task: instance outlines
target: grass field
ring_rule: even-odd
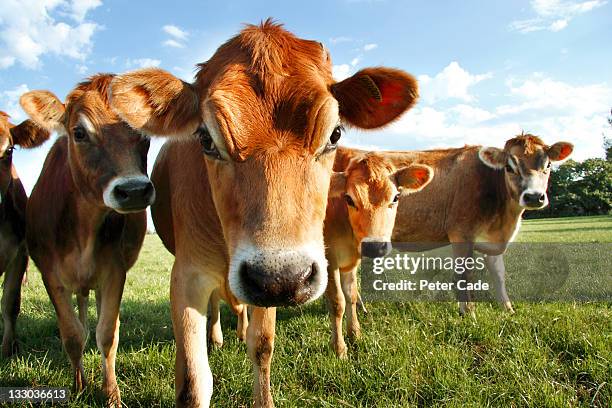
[[[478,304],[477,321],[459,317],[454,303],[368,304],[369,313],[361,318],[363,338],[349,347],[349,360],[339,361],[329,347],[329,323],[324,303],[320,300],[305,307],[279,310],[272,374],[273,393],[277,407],[290,407],[523,406],[546,407],[589,406],[612,406],[612,303],[592,303],[516,304],[517,314],[505,315],[496,305]],[[129,407],[174,406],[174,347],[168,300],[170,269],[173,259],[155,235],[147,236],[139,261],[129,273],[121,310],[121,334],[117,365],[117,374],[123,401]],[[18,325],[20,352],[13,360],[0,360],[0,385],[71,387],[69,361],[62,350],[54,312],[37,271],[31,265],[28,284],[23,288],[23,303]],[[236,340],[235,332],[236,318],[224,307],[223,319],[225,343],[223,349],[211,351],[210,358],[215,384],[213,405],[219,407],[245,407],[251,405],[251,368],[244,344]],[[525,221],[518,240],[525,242],[612,242],[612,217],[582,217]],[[92,295],[90,302],[90,334],[84,362],[90,386],[85,392],[71,400],[70,406],[102,406],[99,390],[101,385],[100,359],[95,343],[95,308]]]

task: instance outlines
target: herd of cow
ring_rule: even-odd
[[[14,127],[3,112],[0,116],[0,270],[5,272],[2,306],[4,329],[2,352],[6,357],[16,351],[15,324],[20,307],[21,285],[29,254],[39,269],[57,315],[62,343],[72,365],[76,392],[86,385],[82,356],[87,338],[88,292],[95,290],[98,319],[95,338],[102,357],[103,390],[110,405],[121,405],[114,367],[119,337],[119,309],[127,272],[137,259],[146,231],[145,209],[150,205],[155,226],[166,248],[175,255],[170,288],[171,313],[176,344],[175,384],[177,406],[209,406],[213,387],[206,342],[222,345],[218,300],[226,300],[238,316],[238,336],[245,340],[254,368],[254,406],[271,407],[270,376],[277,306],[301,305],[325,293],[330,310],[333,349],[340,358],[348,355],[341,324],[347,308],[347,336],[357,337],[360,333],[355,273],[360,263],[361,246],[374,257],[388,253],[391,241],[452,244],[455,256],[469,256],[475,250],[485,253],[497,297],[506,310],[513,312],[505,287],[503,252],[518,230],[523,211],[547,206],[546,188],[552,162],[563,160],[573,151],[570,143],[545,144],[536,136],[525,134],[509,139],[504,148],[473,146],[445,150],[368,152],[338,146],[343,125],[372,130],[390,123],[415,104],[419,95],[416,79],[401,70],[381,67],[364,69],[339,83],[332,80],[330,56],[320,42],[299,39],[271,21],[247,27],[217,50],[210,60],[200,64],[194,83],[186,83],[160,69],[144,69],[120,75],[98,74],[81,83],[62,102],[50,91],[30,91],[19,100],[29,119]],[[29,148],[43,144],[54,130],[59,136],[50,151],[29,200],[11,162],[14,145]],[[149,135],[170,137],[159,154],[149,181],[146,163]],[[472,312],[469,292],[460,302],[461,313]],[[77,297],[78,317],[72,306],[73,293]]]

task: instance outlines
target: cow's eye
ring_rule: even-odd
[[[343,127],[341,126],[336,126],[331,134],[323,152],[324,153],[332,151],[336,149],[337,148],[337,144],[342,135]]]
[[[505,170],[509,173],[516,174],[516,173],[515,169],[510,165],[508,163],[505,167]]]
[[[399,202],[400,196],[401,194],[399,193],[395,195],[393,199],[392,203],[396,203]]]
[[[84,127],[80,126],[76,126],[73,130],[73,137],[76,142],[83,142],[88,140],[88,136],[87,132]]]
[[[206,128],[201,128],[196,131],[196,135],[202,147],[203,153],[215,159],[220,160],[222,159],[220,154],[216,146],[212,137],[209,132]]]
[[[2,159],[9,159],[12,157],[14,148],[13,146],[9,146],[5,151],[3,157],[2,155]]]
[[[342,129],[343,130],[341,126],[336,126],[333,131],[331,135],[329,140],[330,144],[335,145],[336,145],[341,137],[342,133]]]
[[[356,208],[356,206],[353,200],[349,194],[345,194],[344,197],[345,200],[348,205],[354,208]]]
[[[552,165],[550,161],[547,163],[546,169],[548,170],[550,169]]]

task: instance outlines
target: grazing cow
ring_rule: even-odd
[[[168,247],[174,248],[175,258],[171,281],[172,319],[177,348],[176,365],[176,402],[178,406],[208,407],[212,392],[212,379],[206,348],[206,318],[209,299],[214,289],[225,286],[240,303],[254,305],[247,331],[247,349],[254,366],[254,406],[273,406],[269,382],[277,306],[303,304],[321,295],[327,282],[323,237],[323,226],[329,183],[342,122],[364,129],[378,128],[395,119],[415,103],[417,96],[417,80],[402,71],[388,68],[367,68],[340,82],[333,82],[330,56],[319,42],[300,39],[268,20],[259,26],[250,25],[219,48],[209,61],[200,65],[194,84],[186,83],[159,69],[147,69],[116,77],[111,87],[112,107],[133,127],[154,134],[183,136],[182,140],[170,141],[161,149],[152,176],[158,192],[158,199],[152,209],[157,230]]]
[[[121,121],[108,104],[108,88],[113,77],[107,73],[90,77],[70,92],[64,105],[54,94],[47,91],[31,91],[21,96],[21,105],[35,122],[46,129],[57,131],[60,136],[51,148],[27,206],[27,241],[31,256],[41,272],[44,283],[56,311],[63,345],[72,365],[75,391],[81,391],[86,384],[82,362],[83,352],[88,333],[87,315],[89,291],[95,290],[98,319],[96,341],[102,357],[103,389],[110,405],[120,406],[120,395],[115,374],[115,364],[119,332],[119,309],[127,271],[136,261],[146,230],[146,207],[153,202],[155,194],[153,186],[146,174],[146,161],[150,138],[140,134]],[[72,305],[72,294],[77,296],[79,316],[75,315]]]
[[[433,181],[419,193],[400,199],[392,238],[393,242],[427,243],[434,247],[452,244],[454,257],[472,257],[474,249],[487,255],[485,263],[490,272],[497,299],[508,312],[514,312],[505,287],[505,269],[503,261],[503,254],[518,232],[522,215],[525,210],[536,210],[544,208],[549,202],[546,193],[551,163],[565,160],[573,150],[573,145],[566,142],[558,142],[551,146],[546,145],[539,137],[529,134],[522,134],[507,141],[503,150],[493,147],[467,146],[462,148],[422,151],[384,152],[385,158],[398,166],[420,163],[433,167],[436,176]],[[353,149],[339,149],[336,159],[335,168],[338,172],[347,167],[353,157],[363,153]],[[474,312],[470,293],[460,293],[460,313]]]
[[[16,126],[11,124],[8,120],[9,116],[0,110],[0,276],[6,271],[3,285],[2,304],[1,304],[4,327],[4,332],[2,344],[2,353],[4,357],[10,357],[17,349],[17,344],[15,338],[15,328],[16,320],[20,310],[22,280],[28,264],[28,255],[25,239],[25,217],[27,196],[12,161],[13,150],[16,145],[26,148],[32,148],[38,146],[48,139],[50,134],[27,120]]]
[[[332,348],[341,359],[347,356],[347,348],[342,335],[342,317],[346,307],[349,311],[347,318],[347,330],[349,337],[359,337],[360,331],[356,310],[358,294],[354,281],[356,268],[360,265],[362,249],[365,256],[376,257],[386,255],[391,249],[390,242],[400,197],[422,190],[433,178],[433,170],[428,166],[417,164],[397,167],[385,158],[385,153],[356,153],[340,173],[334,174],[330,187],[324,230],[328,268],[328,281],[326,296],[332,327]]]

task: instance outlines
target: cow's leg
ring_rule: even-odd
[[[233,311],[237,316],[237,335],[238,339],[242,341],[246,341],[247,337],[248,319],[248,306],[245,304],[237,304],[231,306]]]
[[[493,285],[496,292],[496,299],[508,313],[515,313],[513,308],[506,290],[505,279],[505,266],[503,260],[503,255],[489,255],[485,257],[485,262],[491,276]]]
[[[119,330],[120,322],[119,317],[120,305],[126,277],[125,271],[119,269],[115,269],[107,275],[106,279],[102,282],[96,296],[99,300],[100,304],[99,318],[96,330],[96,342],[102,358],[102,369],[103,379],[102,388],[103,392],[108,399],[108,406],[119,407],[121,406],[120,392],[117,383],[115,371],[115,366],[117,350],[119,339]]]
[[[21,245],[17,251],[15,257],[8,266],[5,273],[1,306],[4,325],[4,331],[2,345],[2,353],[4,357],[8,357],[17,351],[18,347],[15,338],[15,327],[17,318],[20,311],[21,299],[21,287],[28,260],[25,245]]]
[[[88,307],[89,293],[77,293],[77,298],[78,312],[79,320],[83,327],[85,334],[85,341],[86,343],[89,334],[88,321]]]
[[[328,310],[331,322],[331,345],[337,356],[342,359],[347,358],[347,347],[343,336],[342,327],[342,321],[345,310],[345,301],[341,286],[341,281],[339,269],[332,266],[328,266],[328,282],[325,294],[327,302]]]
[[[220,291],[216,290],[212,292],[209,302],[209,318],[208,335],[211,346],[222,347],[223,343],[223,337],[220,316],[220,297],[219,292]]]
[[[77,317],[73,309],[72,302],[72,292],[65,288],[53,271],[46,270],[46,268],[41,268],[41,274],[46,288],[55,309],[57,315],[60,334],[64,348],[69,357],[73,372],[73,388],[76,393],[81,392],[86,385],[85,373],[82,360],[86,337],[83,326]]]
[[[173,327],[176,342],[175,385],[176,407],[209,407],[213,389],[213,379],[208,360],[208,355],[206,342],[207,316],[207,310],[209,299],[213,290],[218,286],[218,282],[207,279],[208,275],[204,274],[201,268],[182,264],[178,257],[173,267],[171,279],[171,303]]]
[[[254,402],[254,407],[259,408],[270,408],[274,406],[271,392],[270,381],[270,373],[274,344],[276,313],[276,308],[269,308],[253,307],[250,320],[247,331],[247,343],[248,353],[253,365],[254,375],[254,384],[253,388]]]
[[[347,320],[347,336],[351,339],[356,339],[360,337],[361,332],[357,314],[357,310],[359,297],[356,279],[356,273],[358,266],[349,271],[340,274],[342,289],[346,302],[346,308],[348,312],[346,316]]]
[[[460,314],[463,316],[468,313],[475,318],[475,305],[473,301],[473,294],[468,290],[456,290],[459,304]],[[455,242],[452,244],[453,256],[455,258],[473,258],[474,250],[474,244],[471,242]],[[459,280],[464,280],[467,282],[472,282],[473,272],[470,268],[465,268],[462,274],[454,273],[455,286]]]

